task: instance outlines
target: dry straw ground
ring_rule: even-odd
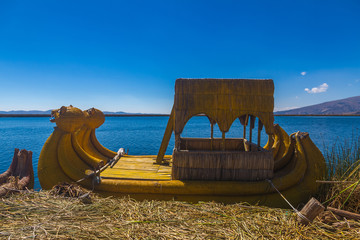
[[[360,223],[348,220],[333,221],[327,215],[327,221],[322,221],[318,219],[312,224],[306,227],[298,225],[294,211],[241,204],[225,205],[217,203],[204,203],[192,204],[174,201],[136,201],[129,198],[104,198],[91,194],[85,198],[81,189],[70,189],[70,195],[58,188],[51,192],[47,191],[34,192],[24,191],[19,194],[10,195],[0,199],[0,239],[7,239],[158,239],[349,239],[360,238]],[[67,194],[73,197],[60,196]]]

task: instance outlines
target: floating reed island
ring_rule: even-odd
[[[1,220],[0,239],[18,239],[22,238],[45,239],[180,239],[358,239],[360,226],[358,221],[337,216],[327,211],[316,219],[308,226],[299,225],[296,214],[291,210],[250,205],[246,203],[226,204],[211,202],[201,202],[194,204],[176,201],[165,201],[149,200],[137,201],[128,197],[119,198],[109,197],[105,198],[91,193],[86,196],[91,198],[90,202],[81,197],[89,192],[80,188],[67,185],[58,185],[53,190],[36,192],[24,191],[16,195],[0,198]]]
[[[299,132],[289,135],[278,125],[274,123],[273,111],[274,103],[274,84],[272,80],[226,79],[176,79],[174,104],[159,151],[158,156],[135,156],[126,154],[123,148],[116,152],[107,149],[100,144],[96,138],[95,129],[103,124],[105,117],[101,111],[94,108],[84,111],[71,106],[52,111],[52,122],[56,124],[54,131],[45,143],[40,155],[38,167],[38,175],[42,189],[49,189],[61,182],[75,182],[102,195],[121,196],[129,196],[135,199],[177,200],[190,202],[207,201],[216,201],[224,203],[245,202],[276,207],[291,207],[278,192],[279,190],[293,206],[298,206],[307,202],[311,196],[317,192],[319,185],[316,180],[323,179],[325,174],[325,160],[321,153],[311,140],[308,134]],[[211,126],[209,138],[185,138],[180,135],[189,119],[200,114],[207,116]],[[226,134],[235,120],[243,124],[244,130],[239,132],[239,138],[226,138]],[[172,134],[175,134],[175,146],[172,156],[164,156]],[[263,129],[268,136],[268,142],[262,147],[260,140],[260,133]],[[222,133],[222,138],[214,138],[213,127],[216,123]],[[253,137],[253,128],[258,128],[258,136]]]

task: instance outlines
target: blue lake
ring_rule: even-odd
[[[116,151],[121,147],[129,150],[129,154],[136,155],[157,155],[168,119],[168,117],[106,117],[105,123],[97,130],[96,134],[98,139],[101,144],[110,149]],[[0,174],[10,166],[15,148],[31,150],[33,153],[33,162],[35,174],[35,188],[39,190],[40,186],[37,177],[37,163],[43,145],[52,132],[55,124],[49,122],[49,119],[45,117],[14,117],[8,118],[0,118]],[[294,117],[276,116],[275,120],[288,134],[299,131],[309,132],[311,138],[321,151],[325,151],[326,146],[331,146],[338,142],[349,141],[353,138],[360,135],[360,117],[324,117],[304,116]],[[210,125],[207,117],[193,117],[187,124],[182,135],[186,137],[210,137]],[[243,128],[238,121],[235,121],[232,126],[226,137],[242,137]],[[166,153],[171,155],[174,144],[174,138],[173,136]],[[214,137],[221,137],[221,133],[216,125],[214,128]],[[263,146],[267,142],[267,137],[262,130],[261,142]],[[256,128],[253,133],[254,139],[257,139]]]

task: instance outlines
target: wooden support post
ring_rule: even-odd
[[[253,129],[255,125],[255,121],[256,117],[251,115],[250,116],[250,133],[249,140],[251,144],[252,142],[252,129]],[[251,146],[250,144],[250,151],[252,147]]]
[[[300,212],[305,218],[301,218],[299,215],[297,218],[300,223],[301,224],[306,226],[307,225],[311,222],[321,213],[325,210],[325,208],[319,201],[314,198],[311,198],[308,202],[302,209]]]
[[[261,136],[261,132],[263,127],[263,123],[259,120],[261,119],[258,119],[258,147],[260,147]]]
[[[169,142],[171,138],[172,133],[174,130],[174,109],[172,109],[167,125],[161,144],[156,160],[156,164],[161,164],[165,155],[166,150],[168,146]]]
[[[212,121],[211,124],[211,142],[210,140],[211,147],[210,145],[212,151],[213,149],[213,127],[214,125]]]
[[[213,136],[214,128],[215,123],[216,125],[216,120],[215,122],[212,118],[208,117],[209,120],[211,125],[211,131],[210,146],[210,147],[211,152],[214,148],[213,145],[214,143],[213,144],[214,140],[213,142],[214,134]]]
[[[180,149],[180,140],[181,142],[180,138],[180,134],[175,134],[175,149]]]
[[[250,127],[249,137],[249,141],[252,142],[252,128]]]
[[[222,132],[222,149],[224,152],[226,148],[225,145],[225,132]]]
[[[255,121],[256,117],[251,115],[250,116],[250,132],[249,141],[252,142],[252,129],[253,129],[255,125]]]

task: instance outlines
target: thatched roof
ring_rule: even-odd
[[[227,132],[235,119],[243,115],[249,114],[257,117],[261,120],[265,127],[266,132],[270,135],[273,131],[273,114],[274,100],[273,96],[274,90],[274,85],[272,79],[264,80],[238,79],[177,79],[175,85],[175,98],[174,102],[175,120],[175,133],[180,134],[187,122],[193,115],[204,114],[217,123],[221,132]]]

